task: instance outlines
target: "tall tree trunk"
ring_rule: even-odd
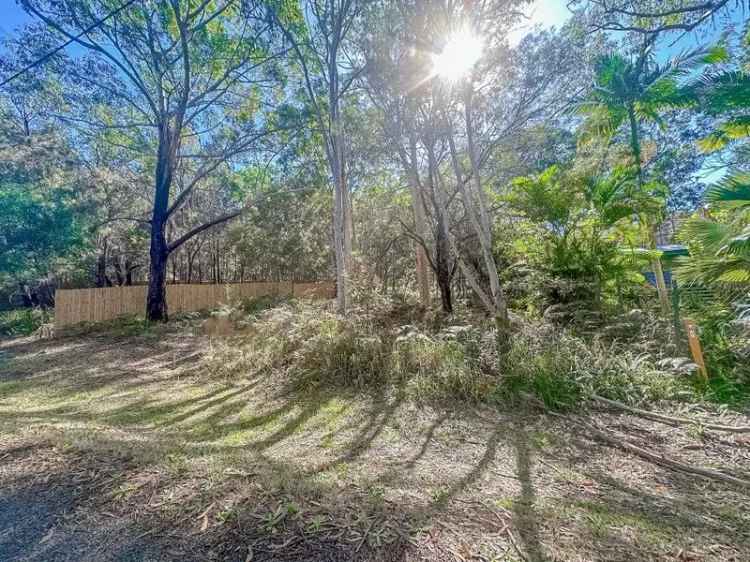
[[[416,234],[426,242],[427,226],[424,204],[420,190],[419,172],[417,166],[417,159],[416,140],[411,133],[409,144],[409,155],[408,159],[404,155],[405,165],[408,160],[409,173],[409,181],[415,225]],[[423,306],[428,307],[430,303],[430,290],[429,263],[424,246],[419,243],[415,243],[416,251],[416,278],[420,300]]]
[[[441,299],[441,304],[443,312],[450,314],[453,312],[451,286],[453,274],[453,269],[450,258],[450,249],[444,217],[441,214],[438,218],[436,248],[435,262],[436,268],[436,277]]]
[[[441,305],[442,311],[448,314],[453,314],[452,302],[451,281],[450,277],[447,278],[442,275],[438,275],[437,278],[441,300]]]
[[[628,106],[628,113],[630,128],[630,141],[636,168],[638,191],[642,192],[644,186],[642,153],[640,139],[640,132],[634,106],[632,104]],[[662,314],[666,318],[671,317],[671,305],[660,258],[656,257],[651,263],[655,278],[658,297]],[[657,244],[655,232],[650,229],[646,222],[645,227],[648,231],[647,236],[650,243],[650,249],[656,251],[657,249]]]
[[[444,198],[443,187],[439,181],[437,165],[434,152],[434,144],[429,144],[427,148],[428,156],[428,182],[431,188],[434,205],[436,223],[435,240],[435,272],[441,299],[442,310],[450,315],[453,311],[451,286],[454,270],[451,256],[450,233],[448,229],[448,219],[447,208]]]
[[[473,197],[459,176],[458,181],[467,211],[479,239],[486,270],[490,283],[494,317],[498,333],[498,345],[502,348],[507,347],[509,336],[509,317],[505,296],[499,281],[499,277],[492,246],[492,225],[487,208],[486,195],[481,184],[480,165],[475,142],[473,115],[473,93],[471,83],[468,83],[465,92],[465,115],[467,139],[467,146],[472,175],[471,182],[474,190]],[[454,161],[454,165],[458,165],[455,152],[455,146],[450,146]],[[474,205],[474,198],[478,203],[479,212],[478,218]]]
[[[341,314],[345,314],[347,307],[347,266],[350,260],[346,250],[346,206],[347,206],[343,173],[343,154],[340,137],[337,131],[339,124],[338,113],[337,109],[332,111],[333,130],[330,135],[331,153],[331,164],[334,187],[333,231],[335,263],[336,267],[337,310]],[[335,101],[336,108],[339,102]]]
[[[353,255],[354,235],[353,210],[353,205],[352,196],[349,187],[346,169],[344,152],[342,149],[342,160],[341,164],[342,182],[342,191],[344,202],[344,243],[345,257],[347,261],[346,266],[347,272],[351,272]]]
[[[96,262],[95,285],[99,288],[107,286],[106,266],[108,254],[108,239],[105,237],[102,244],[101,252],[98,254]]]
[[[151,225],[150,258],[149,281],[146,312],[149,321],[167,321],[168,315],[166,296],[166,271],[169,254],[169,248],[166,238],[166,226],[168,218],[168,210],[169,196],[172,180],[174,156],[176,149],[173,145],[168,126],[165,122],[160,128],[155,183],[155,194]]]
[[[125,269],[126,273],[125,278],[125,286],[132,286],[133,282],[133,272],[136,267],[132,266],[128,259],[126,257],[125,264]]]
[[[159,224],[154,216],[151,232],[150,257],[149,282],[147,298],[147,318],[151,321],[167,321],[168,315],[166,300],[166,272],[169,254],[165,235],[164,224]]]

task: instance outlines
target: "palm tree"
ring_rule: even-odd
[[[691,245],[691,257],[683,260],[679,270],[680,275],[691,281],[708,284],[750,284],[750,173],[736,171],[706,191],[706,201],[711,205],[711,216],[699,216],[691,218],[680,233]],[[710,117],[720,118],[714,130],[698,144],[707,154],[731,147],[738,161],[748,161],[744,152],[750,148],[748,143],[737,147],[737,142],[750,139],[750,24],[740,44],[743,50],[739,64],[732,65],[726,46],[721,44],[711,49],[705,61],[708,68],[685,88],[700,102],[700,109]]]
[[[742,60],[735,66],[728,66],[731,62],[730,54],[723,42],[711,48],[704,60],[708,68],[686,87],[685,91],[698,100],[702,111],[710,117],[723,118],[709,135],[699,141],[699,146],[705,153],[713,153],[739,141],[750,138],[750,24],[748,24],[745,34],[740,44],[743,50]]]
[[[691,257],[682,260],[679,269],[680,276],[689,281],[708,284],[750,284],[750,174],[738,173],[723,180],[706,192],[706,200],[711,203],[716,212],[717,218],[701,217],[693,217],[684,226],[681,233],[691,244]]]
[[[661,117],[662,111],[690,106],[696,102],[692,93],[680,87],[678,79],[691,69],[699,59],[700,52],[694,52],[661,65],[654,63],[650,42],[634,57],[612,54],[603,56],[597,61],[595,84],[589,96],[577,106],[578,112],[586,117],[583,127],[583,140],[594,137],[612,139],[619,132],[627,132],[635,183],[632,195],[635,200],[655,187],[663,187],[657,182],[647,182],[644,176],[643,138],[642,126],[650,122],[662,127],[666,126]],[[642,228],[652,250],[656,251],[655,226],[663,216],[663,203],[655,213],[652,205],[637,212],[636,217]],[[656,257],[652,262],[662,311],[667,316],[670,311],[670,304],[660,259]]]

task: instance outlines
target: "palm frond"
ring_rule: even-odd
[[[688,258],[677,258],[676,263],[676,271],[679,278],[685,282],[695,282],[705,284],[745,284],[750,282],[750,260],[734,256],[718,256],[706,255],[704,256],[692,256]]]
[[[711,253],[717,253],[725,246],[727,242],[736,232],[728,225],[714,221],[697,217],[692,217],[684,223],[680,231],[680,237],[686,239],[696,242],[700,245],[702,250]]]
[[[712,203],[718,204],[726,208],[740,208],[750,206],[750,173],[737,173],[722,180],[718,183],[708,189],[706,193],[706,200]]]

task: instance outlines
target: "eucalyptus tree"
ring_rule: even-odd
[[[412,239],[415,249],[415,278],[421,303],[425,306],[430,306],[430,266],[436,275],[444,312],[451,312],[450,283],[452,278],[451,267],[440,270],[438,263],[449,264],[449,260],[440,254],[448,248],[438,240],[447,240],[447,233],[442,226],[446,222],[440,219],[440,211],[430,204],[435,201],[434,193],[428,190],[427,178],[436,177],[433,170],[421,171],[423,161],[434,162],[419,156],[420,146],[425,147],[423,132],[433,127],[424,121],[430,116],[429,53],[414,47],[419,43],[414,27],[406,16],[408,12],[407,7],[396,2],[384,2],[380,9],[368,13],[367,25],[370,32],[364,39],[362,48],[367,60],[364,88],[370,101],[377,110],[379,128],[382,138],[405,177],[409,189],[413,221],[413,225],[404,224],[405,234]]]
[[[685,33],[693,32],[717,23],[723,18],[730,18],[732,11],[748,9],[750,5],[746,0],[572,0],[568,5],[574,8],[585,8],[588,12],[588,18],[593,29],[620,32],[630,32],[638,34],[653,35],[666,32]]]
[[[487,311],[495,319],[500,347],[507,345],[509,333],[507,302],[500,281],[499,267],[494,251],[494,215],[489,193],[493,177],[504,172],[496,165],[502,155],[497,149],[510,137],[545,120],[554,121],[583,85],[584,73],[580,72],[592,38],[582,37],[573,26],[563,30],[529,35],[514,48],[508,43],[508,36],[516,19],[514,4],[485,3],[458,15],[441,52],[434,59],[434,67],[444,91],[444,132],[455,182],[462,204],[465,219],[479,252],[479,260],[468,260],[466,250],[458,249],[459,266]],[[465,57],[455,60],[456,51],[465,53]]]
[[[46,58],[45,65],[30,66],[38,59],[53,50],[58,39],[41,24],[24,27],[16,35],[6,38],[2,43],[2,51],[0,55],[0,74],[6,82],[0,89],[0,111],[2,118],[15,127],[27,138],[36,133],[49,131],[52,124],[52,115],[56,107],[62,103],[61,88],[65,77],[62,71],[69,61],[63,52]],[[17,74],[25,69],[22,74]]]
[[[170,254],[199,233],[240,215],[246,202],[167,238],[169,222],[219,168],[261,148],[261,143],[273,130],[274,120],[261,115],[262,100],[279,82],[270,30],[262,2],[221,0],[194,3],[177,0],[143,0],[116,4],[107,0],[21,0],[21,5],[58,34],[86,49],[88,53],[66,69],[82,88],[88,88],[107,100],[83,115],[75,115],[75,104],[70,109],[69,119],[83,130],[108,130],[118,132],[117,142],[126,150],[139,152],[152,178],[150,221],[149,280],[146,314],[151,321],[167,319],[165,291],[167,264]]]
[[[350,266],[353,231],[349,188],[347,182],[347,156],[343,120],[342,101],[364,68],[352,48],[351,39],[365,3],[361,0],[300,0],[282,4],[271,7],[273,19],[288,45],[300,70],[302,87],[320,133],[324,140],[325,150],[333,185],[334,202],[333,209],[333,234],[336,265],[337,306],[339,313],[345,313],[347,306],[347,277]]]

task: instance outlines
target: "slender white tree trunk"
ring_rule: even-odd
[[[492,224],[489,214],[486,198],[481,181],[480,165],[476,147],[472,107],[472,95],[471,85],[467,83],[465,91],[465,123],[467,138],[467,148],[471,170],[471,182],[467,183],[461,168],[452,132],[449,130],[448,137],[452,163],[458,186],[469,221],[478,239],[487,276],[490,283],[490,295],[486,295],[473,274],[463,261],[459,261],[462,272],[477,293],[490,314],[494,317],[498,331],[498,342],[504,347],[508,339],[509,319],[506,300],[500,282],[492,246]]]

